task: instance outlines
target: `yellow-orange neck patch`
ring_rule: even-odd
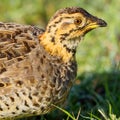
[[[48,40],[48,35],[47,37],[44,35],[43,35],[39,37],[40,41],[40,44],[43,45],[43,46],[47,52],[49,52],[50,55],[61,57],[64,63],[65,63],[71,60],[72,58],[73,60],[73,54],[72,53],[67,51],[65,47],[62,47],[64,46],[60,43],[53,44],[55,43],[53,42],[51,42],[49,38]]]

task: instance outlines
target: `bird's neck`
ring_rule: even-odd
[[[69,43],[64,40],[65,41],[59,42],[61,41],[60,38],[55,38],[50,35],[46,33],[45,33],[39,37],[40,41],[40,43],[49,54],[53,56],[58,56],[56,57],[61,58],[64,63],[74,60],[75,58],[76,49],[77,43],[73,44],[74,43]]]

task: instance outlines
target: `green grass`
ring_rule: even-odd
[[[106,20],[108,24],[108,27],[104,28],[97,29],[91,32],[85,36],[85,40],[81,42],[78,48],[76,58],[77,56],[78,68],[78,73],[75,84],[72,88],[68,98],[66,101],[65,105],[62,110],[57,109],[46,115],[21,119],[22,120],[71,120],[71,116],[76,119],[81,120],[120,120],[120,80],[120,26],[119,28],[120,22],[120,6],[119,8],[120,0],[93,0],[95,1],[87,0],[60,0],[62,1],[56,0],[23,0],[25,1],[19,0],[0,0],[0,21],[15,22],[25,24],[32,24],[37,25],[40,27],[46,27],[47,22],[56,10],[68,6],[80,6],[84,8],[93,14]],[[79,118],[76,117],[79,115]]]

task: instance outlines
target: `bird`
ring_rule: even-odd
[[[51,18],[48,23],[45,29],[43,29],[33,25],[25,25],[13,23],[0,22],[0,120],[5,119],[15,119],[22,118],[30,116],[38,115],[42,115],[47,113],[51,111],[55,108],[53,105],[59,105],[63,104],[67,97],[71,88],[74,83],[77,72],[77,64],[75,55],[77,46],[87,33],[92,30],[99,27],[104,27],[108,24],[103,20],[97,17],[92,15],[82,8],[78,7],[67,7],[58,10]]]

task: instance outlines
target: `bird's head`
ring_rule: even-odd
[[[64,58],[65,59],[67,59],[71,57],[75,54],[76,48],[78,45],[78,44],[85,34],[93,29],[97,28],[98,27],[104,27],[108,24],[103,20],[98,18],[92,15],[85,10],[81,8],[77,7],[72,7],[70,8],[66,8],[58,10],[55,14],[51,19],[48,24],[45,32],[41,37],[41,42],[46,49],[47,50],[53,55],[57,55]],[[64,60],[67,61],[69,60]]]

